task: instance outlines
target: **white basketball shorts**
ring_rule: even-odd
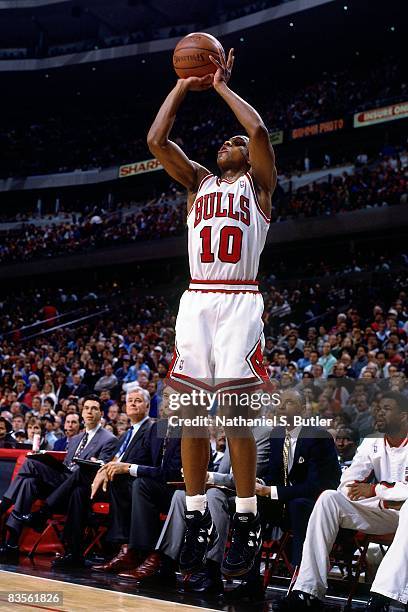
[[[263,299],[255,281],[242,283],[219,281],[214,282],[192,281],[189,288],[181,297],[176,324],[176,345],[168,376],[170,385],[183,392],[190,389],[221,390],[260,388],[269,379],[262,363],[264,342],[262,314],[264,309]]]

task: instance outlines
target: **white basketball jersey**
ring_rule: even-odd
[[[196,198],[187,218],[189,262],[191,278],[210,281],[223,280],[238,281],[242,280],[255,281],[257,277],[260,256],[264,247],[270,220],[260,208],[252,178],[248,172],[234,181],[227,181],[211,174],[206,176],[200,184]]]

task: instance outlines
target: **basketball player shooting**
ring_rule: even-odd
[[[263,329],[263,299],[256,282],[260,255],[263,249],[270,222],[272,196],[276,182],[275,160],[267,129],[257,111],[228,87],[235,56],[231,48],[227,61],[222,53],[217,58],[209,57],[216,66],[215,75],[180,79],[164,101],[149,131],[148,144],[151,152],[162,164],[169,175],[188,189],[188,245],[191,279],[189,288],[181,298],[176,325],[176,348],[169,375],[171,384],[185,390],[209,388],[203,381],[223,381],[213,386],[220,392],[253,390],[266,380],[262,365]],[[178,145],[168,138],[178,110],[188,91],[201,91],[212,87],[227,104],[247,134],[234,136],[223,143],[216,157],[220,176],[213,175],[208,169],[187,157]],[[255,492],[256,448],[251,430],[237,436],[226,431],[237,495],[232,527],[232,543],[221,569],[226,577],[246,574],[253,565],[261,546],[261,532]],[[186,533],[180,556],[180,571],[186,575],[202,567],[207,553],[219,539],[207,506],[205,491],[209,453],[208,437],[194,437],[182,434],[182,459],[186,491]]]

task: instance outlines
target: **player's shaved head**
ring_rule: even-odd
[[[237,144],[240,139],[243,141],[247,147],[249,144],[249,137],[246,135],[234,135],[236,136],[232,136],[230,140]]]

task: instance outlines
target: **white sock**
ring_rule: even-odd
[[[196,511],[200,511],[204,515],[207,505],[207,499],[205,494],[200,494],[192,496],[186,496],[186,507],[188,512]]]
[[[236,513],[251,513],[256,515],[257,511],[257,499],[256,495],[254,496],[245,498],[237,497],[235,501],[236,503]]]

